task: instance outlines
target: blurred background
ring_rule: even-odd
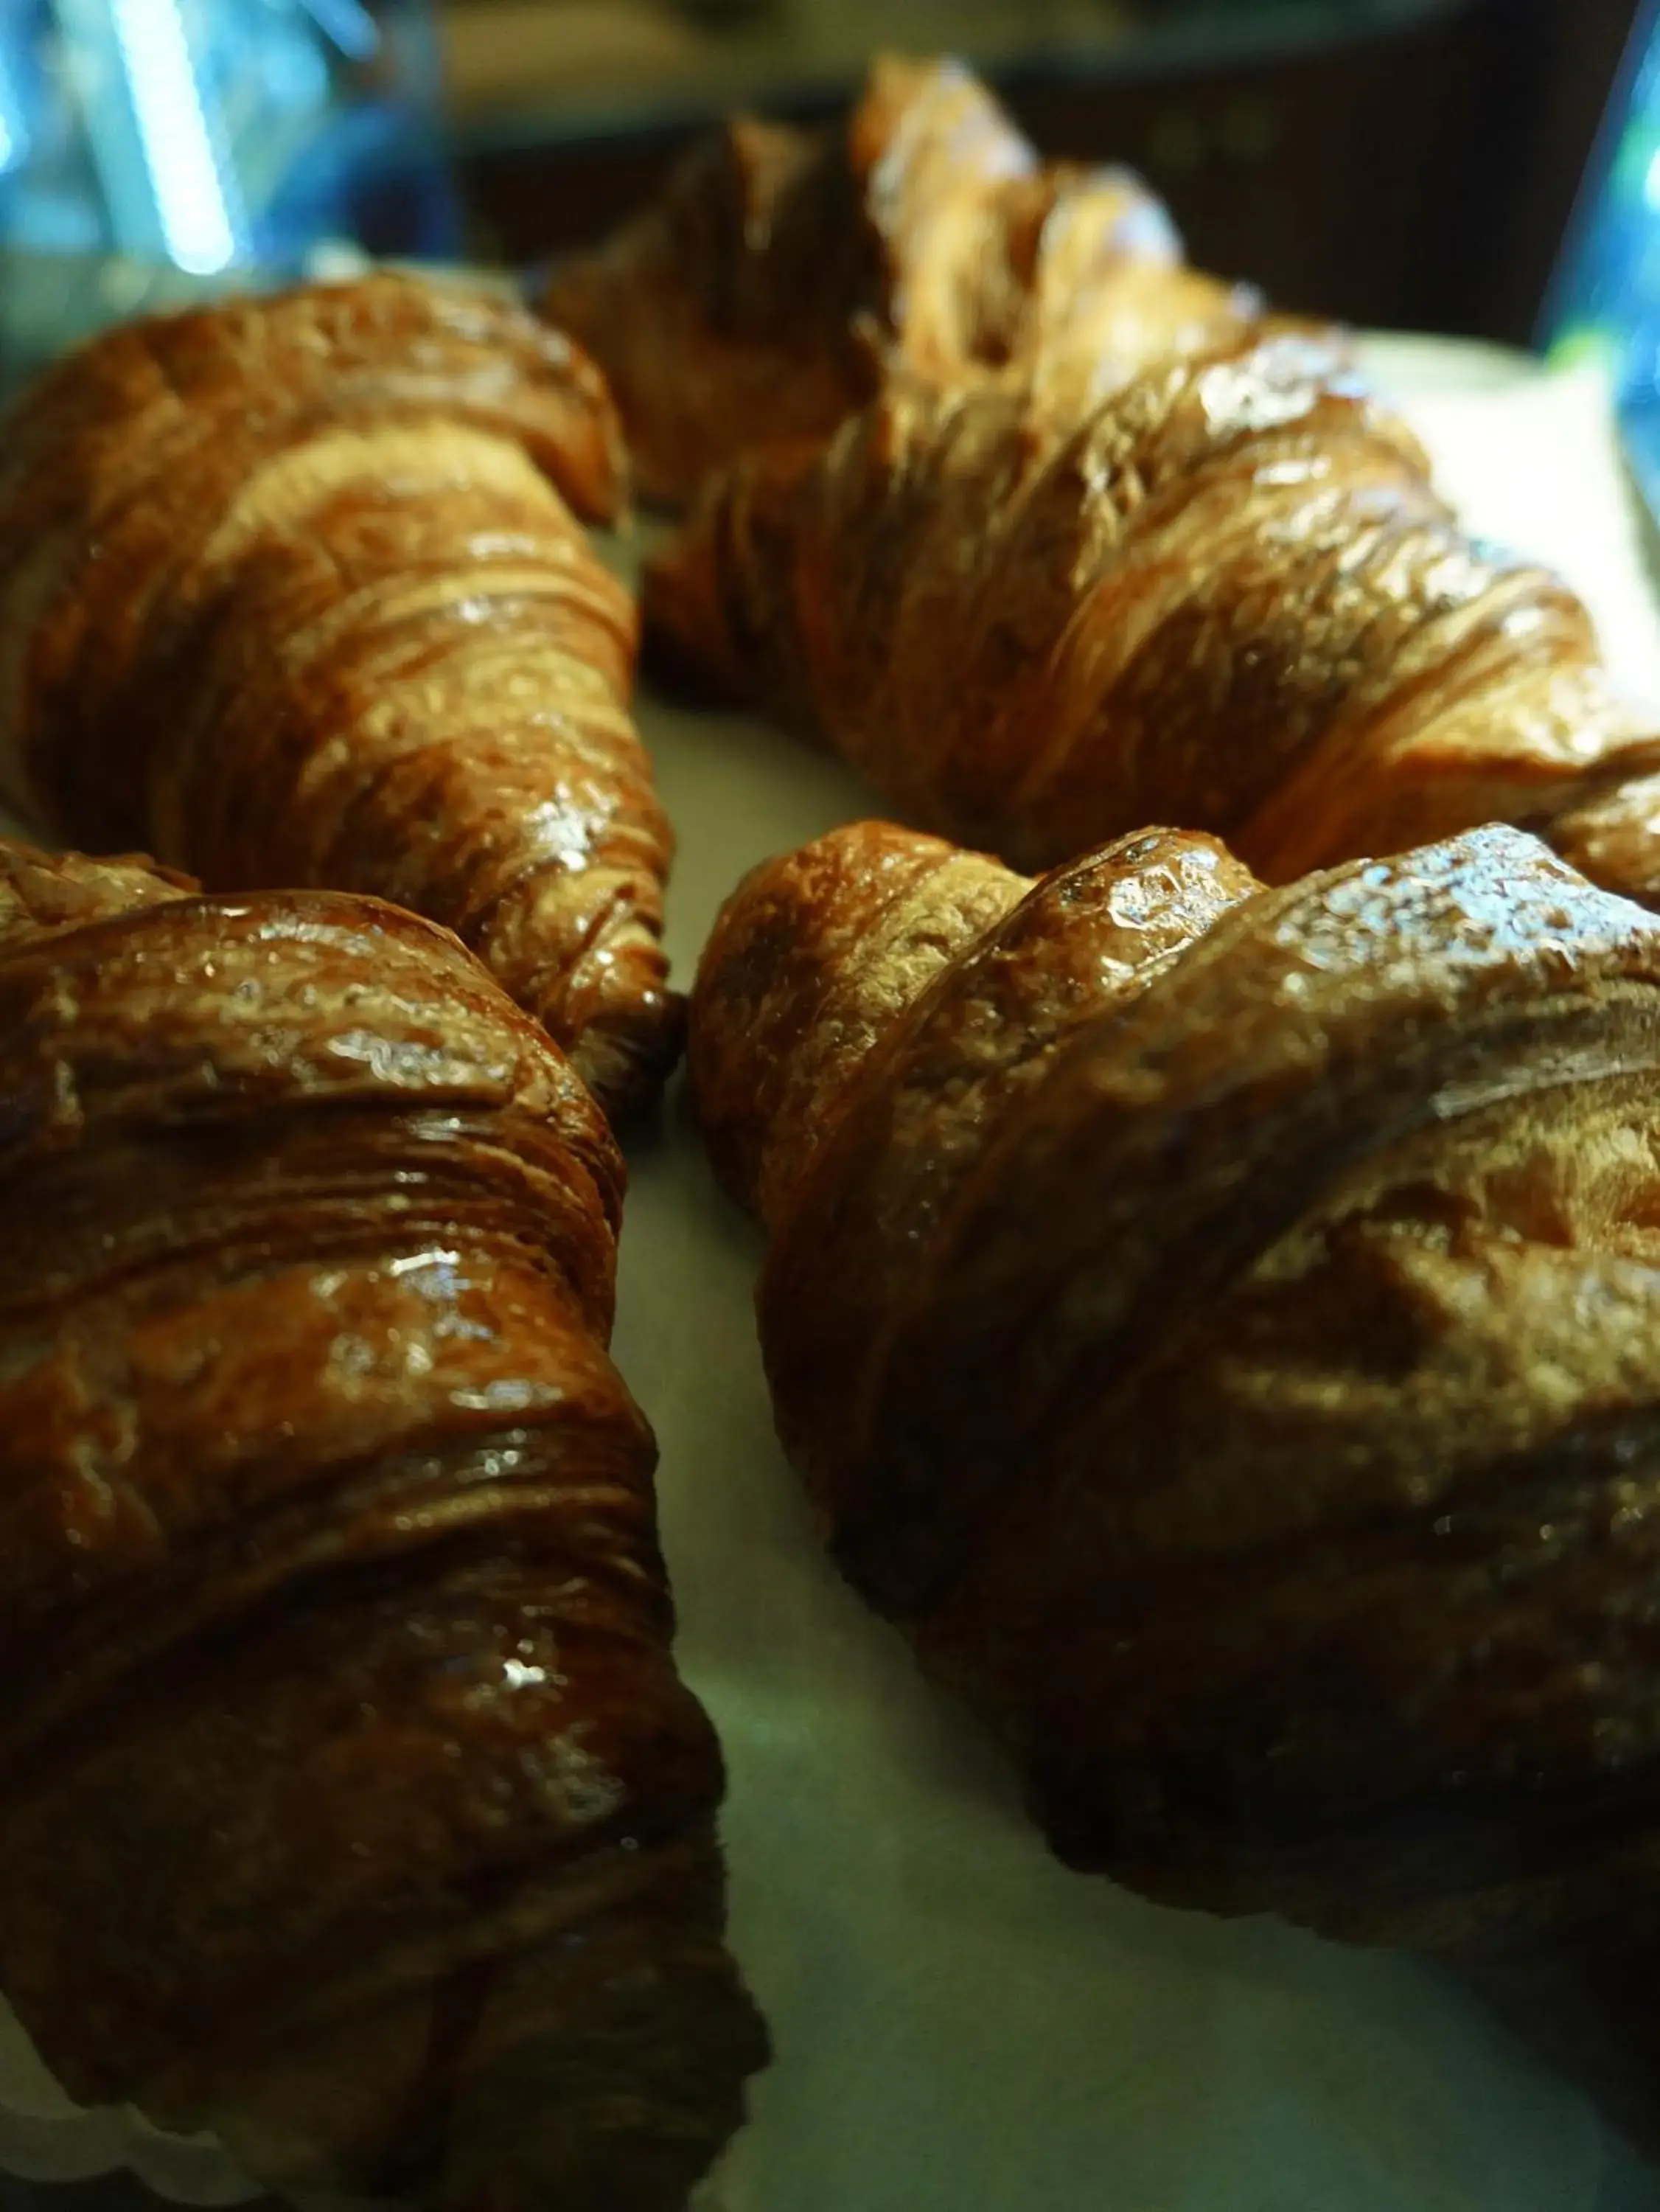
[[[15,372],[94,321],[153,298],[326,265],[342,249],[519,265],[594,235],[647,197],[689,135],[736,104],[807,118],[844,101],[874,47],[959,51],[991,76],[1043,150],[1135,163],[1169,199],[1197,262],[1257,281],[1280,302],[1383,325],[1529,344],[1616,329],[1640,379],[1660,366],[1660,91],[1648,53],[1657,11],[1633,0],[0,0],[0,364]]]
[[[842,99],[874,45],[960,51],[995,81],[1044,151],[1130,161],[1169,198],[1197,262],[1258,280],[1276,299],[1370,323],[1527,340],[1636,15],[1633,0],[452,0],[445,15],[452,105],[463,134],[465,183],[480,221],[511,255],[561,240],[637,202],[688,127],[735,100],[805,115]]]

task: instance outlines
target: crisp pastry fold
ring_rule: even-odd
[[[673,843],[628,708],[639,623],[632,598],[598,559],[581,526],[615,516],[624,494],[620,431],[601,376],[578,348],[517,307],[446,287],[388,274],[118,326],[54,368],[11,415],[0,471],[0,791],[27,818],[89,849],[145,846],[223,890],[303,885],[374,893],[451,926],[564,1048],[610,1109],[648,1098],[678,1048],[681,1016],[660,947],[663,887]]]
[[[668,504],[686,500],[706,472],[754,445],[826,436],[896,368],[943,385],[984,372],[1039,368],[1075,389],[1105,391],[1146,361],[1250,328],[1261,314],[1256,295],[1187,268],[1167,211],[1130,170],[1042,160],[992,96],[960,63],[879,58],[848,113],[815,131],[736,118],[692,148],[657,200],[597,249],[560,261],[540,295],[545,313],[594,353],[615,390],[643,492]]]
[[[1214,832],[1263,878],[1278,883],[1363,854],[1399,852],[1499,819],[1535,830],[1596,882],[1648,901],[1660,896],[1660,727],[1612,684],[1585,608],[1559,578],[1468,538],[1433,487],[1419,441],[1358,378],[1341,340],[1266,330],[1155,364],[1094,408],[1057,410],[1032,386],[932,389],[895,381],[829,442],[747,456],[707,485],[692,519],[647,574],[645,614],[667,653],[739,696],[822,735],[906,819],[1029,869],[1053,865],[1152,819]]]
[[[845,1574],[1013,1749],[1036,1814],[1061,1854],[1165,1899],[1228,1912],[1275,1908],[1331,1936],[1408,1943],[1484,1968],[1550,1950],[1611,1951],[1654,1929],[1660,1480],[1660,921],[1590,885],[1530,836],[1503,826],[1268,889],[1209,836],[1152,830],[1105,847],[1033,883],[915,832],[866,823],[759,869],[729,902],[706,953],[692,1006],[691,1064],[698,1106],[720,1175],[768,1231],[757,1310],[779,1426]]]
[[[673,1612],[655,1530],[652,1436],[607,1355],[623,1165],[596,1103],[561,1054],[451,935],[381,902],[320,891],[214,897],[142,862],[53,858],[9,843],[0,847],[0,1617],[9,1694],[0,1724],[0,1986],[73,2095],[134,2103],[163,2126],[214,2129],[268,2185],[387,2192],[440,2204],[676,2208],[742,2118],[743,2077],[765,2062],[765,2033],[724,1948],[718,1744],[672,1662]]]

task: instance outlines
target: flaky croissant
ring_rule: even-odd
[[[598,372],[567,342],[515,307],[391,275],[120,326],[53,369],[9,421],[0,481],[0,791],[65,841],[98,849],[142,844],[222,889],[312,884],[380,894],[453,927],[570,1054],[609,1107],[627,1107],[651,1091],[678,1047],[679,1019],[657,939],[670,838],[627,708],[638,624],[631,596],[595,558],[576,517],[609,517],[621,496],[620,434]]]
[[[849,114],[812,132],[740,118],[694,147],[657,201],[597,250],[560,263],[542,291],[543,309],[595,354],[617,394],[642,490],[664,502],[687,499],[704,473],[754,444],[826,435],[895,368],[946,383],[973,371],[1050,362],[1103,390],[1148,360],[1249,328],[1260,312],[1255,295],[1184,266],[1178,237],[1160,201],[1128,170],[1043,161],[990,94],[960,64],[880,58]]]
[[[723,1180],[760,1213],[770,1236],[758,1312],[779,1425],[847,1576],[1015,1750],[1038,1819],[1062,1856],[1166,1900],[1230,1912],[1275,1907],[1332,1936],[1407,1943],[1480,1965],[1569,1944],[1621,1949],[1660,1930],[1660,1644],[1652,1620],[1660,1584],[1660,921],[1592,887],[1529,836],[1502,826],[1268,890],[1209,836],[1154,830],[1108,846],[1037,882],[908,831],[866,823],[757,870],[729,902],[705,956],[692,1006],[691,1065],[698,1109]]]
[[[765,2034],[723,1946],[719,1747],[671,1659],[672,1612],[654,1530],[652,1437],[607,1357],[622,1164],[597,1107],[558,1051],[448,933],[377,902],[318,892],[209,898],[141,863],[58,859],[0,844],[0,1627],[8,1684],[0,1739],[0,1985],[73,2095],[134,2102],[165,2126],[214,2129],[264,2183],[380,2191],[458,2207],[675,2208],[741,2118],[743,2077],[765,2061]]]
[[[907,817],[1026,866],[1046,866],[1155,819],[1215,832],[1260,876],[1275,883],[1363,853],[1396,852],[1498,818],[1535,829],[1597,883],[1651,900],[1660,894],[1660,728],[1615,695],[1584,607],[1560,580],[1466,538],[1432,486],[1418,441],[1355,379],[1340,344],[1281,332],[1166,362],[1075,420],[1026,391],[893,387],[823,449],[751,456],[711,485],[683,536],[663,552],[647,580],[646,618],[673,650],[740,694],[821,732]]]

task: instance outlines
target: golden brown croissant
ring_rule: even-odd
[[[0,1410],[5,1432],[0,1616],[8,1689],[0,1735],[0,1984],[72,2094],[133,2101],[163,2125],[214,2128],[264,2182],[382,2191],[459,2207],[673,2208],[742,2118],[743,2077],[765,2061],[765,2034],[723,1946],[719,1747],[670,1657],[673,1616],[654,1530],[652,1437],[607,1357],[622,1164],[596,1105],[558,1052],[450,935],[379,902],[318,892],[208,898],[137,862],[96,864],[0,845]]]
[[[301,884],[375,892],[452,927],[566,1049],[611,1108],[648,1094],[677,1048],[679,1020],[657,939],[670,838],[627,708],[637,630],[633,601],[593,556],[577,519],[612,515],[621,497],[619,431],[598,373],[569,343],[517,309],[396,276],[118,327],[54,369],[10,418],[0,479],[0,786],[11,802],[70,842],[96,848],[143,844],[224,890]]]
[[[616,392],[643,491],[666,502],[688,498],[705,472],[754,444],[823,435],[872,395],[888,368],[948,382],[972,371],[1052,362],[1101,391],[1148,360],[1248,328],[1259,313],[1255,295],[1188,269],[1164,207],[1130,171],[1042,161],[988,91],[960,64],[879,59],[849,115],[814,132],[738,118],[692,149],[658,200],[597,251],[560,264],[542,295],[545,311],[596,355]]]
[[[676,651],[744,696],[820,731],[907,817],[1027,866],[1045,866],[1154,819],[1216,832],[1261,876],[1275,883],[1363,853],[1396,852],[1497,818],[1536,829],[1596,882],[1651,900],[1660,894],[1660,729],[1615,696],[1584,607],[1557,578],[1471,542],[1433,491],[1417,441],[1357,382],[1338,344],[1282,332],[1165,362],[1071,424],[1032,394],[983,386],[942,394],[894,386],[823,450],[751,456],[712,485],[682,539],[662,554],[647,581],[646,617]]]
[[[779,1425],[851,1580],[1013,1747],[1038,1817],[1062,1855],[1166,1900],[1232,1912],[1274,1907],[1335,1936],[1404,1942],[1475,1962],[1659,1931],[1656,1591],[1660,1589],[1660,921],[1590,885],[1528,835],[1501,826],[1269,890],[1204,834],[1144,831],[1031,884],[928,837],[866,823],[757,870],[729,902],[705,956],[692,1006],[691,1064],[698,1108],[724,1181],[761,1213],[770,1236],[758,1312]]]

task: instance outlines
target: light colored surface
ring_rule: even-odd
[[[1559,568],[1585,598],[1596,617],[1604,651],[1616,675],[1639,696],[1660,701],[1660,609],[1646,562],[1652,532],[1627,479],[1615,442],[1605,373],[1594,359],[1543,373],[1524,356],[1430,339],[1390,337],[1368,342],[1369,366],[1396,394],[1431,450],[1438,480],[1475,530]]]
[[[1345,1953],[1267,1922],[1228,1925],[1163,1911],[1058,1869],[1022,1820],[997,1759],[920,1684],[902,1647],[835,1580],[774,1444],[749,1314],[756,1240],[712,1189],[676,1092],[658,1134],[634,1147],[616,1352],[661,1436],[663,1524],[682,1613],[682,1662],[721,1728],[730,1759],[733,1940],[774,2028],[778,2063],[754,2090],[754,2118],[705,2195],[711,2212],[1584,2212],[1660,2207],[1660,2187],[1608,2141],[1582,2100],[1536,2067],[1459,1991],[1409,1960]],[[1544,378],[1505,357],[1394,341],[1378,352],[1475,526],[1555,561],[1590,599],[1623,674],[1660,699],[1660,623],[1645,588],[1600,387],[1589,373]],[[684,981],[719,902],[751,862],[869,807],[833,762],[742,718],[692,716],[647,702],[643,718],[681,839],[669,940]],[[231,2182],[218,2157],[131,2137],[118,2118],[41,2122],[50,2090],[0,2036],[0,2091],[33,2123],[0,2120],[0,2162],[32,2175],[94,2172],[129,2152],[163,2191],[206,2201]]]

